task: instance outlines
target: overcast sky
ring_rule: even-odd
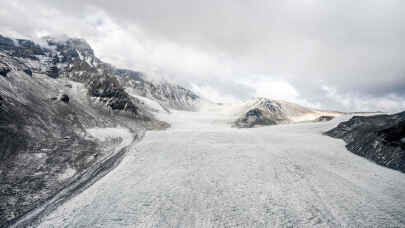
[[[144,71],[151,77],[175,81],[192,89],[209,99],[216,101],[227,102],[262,96],[277,99],[282,99],[314,107],[348,111],[405,111],[405,0],[370,0],[366,1],[340,0],[197,0],[154,0],[102,1],[72,0],[68,1],[46,0],[15,0],[2,2],[0,10],[0,33],[11,37],[36,39],[44,35],[65,35],[87,39],[101,59],[121,67]]]

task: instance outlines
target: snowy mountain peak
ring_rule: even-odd
[[[93,50],[89,44],[86,40],[80,38],[60,37],[45,36],[45,37],[41,38],[46,41],[48,45],[53,46],[62,47],[83,51],[87,51],[92,54],[94,55],[94,54]]]
[[[282,106],[279,102],[267,98],[261,97],[262,98],[257,98],[253,105],[252,106],[259,108],[265,109],[266,110],[270,112],[281,112]]]
[[[107,63],[103,62],[94,55],[94,52],[88,42],[82,39],[66,37],[42,37],[43,43],[39,44],[29,40],[12,39],[6,37],[0,36],[0,54],[3,53],[5,57],[1,57],[0,66],[0,74],[5,75],[11,71],[26,71],[30,74],[34,73],[45,74],[53,78],[65,78],[90,85],[99,85],[100,80],[108,79],[109,82],[116,81],[110,85],[120,84],[122,87],[131,88],[136,95],[146,97],[159,102],[167,108],[186,110],[195,110],[195,106],[200,98],[192,91],[175,84],[166,82],[155,82],[148,79],[144,73],[131,70],[117,68]]]
[[[322,111],[315,109],[308,108],[303,106],[285,101],[268,99],[270,98],[259,97],[245,103],[242,108],[238,117],[234,122],[233,125],[237,127],[251,127],[265,125],[270,125],[287,123],[291,123],[311,121],[319,121],[327,119],[331,119],[335,116],[340,115],[340,113],[331,112],[327,111]]]

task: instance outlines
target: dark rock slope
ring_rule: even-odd
[[[379,164],[405,173],[405,112],[392,115],[357,116],[354,117],[348,121],[340,123],[337,127],[325,133],[327,135],[337,138],[343,139],[347,144],[346,146],[348,150],[358,155],[362,156]]]
[[[136,98],[128,94],[122,84],[122,75],[139,74],[133,71],[118,69],[98,59],[86,41],[79,39],[60,39],[46,38],[41,45],[28,40],[14,40],[0,35],[0,227],[7,226],[15,222],[34,209],[48,202],[68,186],[77,185],[84,186],[102,170],[107,170],[109,166],[114,165],[111,159],[119,160],[117,156],[124,154],[116,150],[123,139],[118,137],[103,141],[98,140],[90,135],[87,129],[95,127],[99,128],[124,127],[132,132],[134,139],[141,137],[145,129],[160,129],[167,128],[168,124],[158,120],[149,112],[145,105]],[[145,78],[130,78],[128,82],[139,80],[149,83]],[[170,96],[163,98],[170,101]]]

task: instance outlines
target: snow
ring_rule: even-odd
[[[140,143],[131,146],[127,155],[118,167],[86,190],[61,206],[42,220],[40,227],[254,227],[381,227],[387,226],[405,227],[405,174],[379,166],[346,150],[344,141],[325,136],[321,134],[351,116],[340,116],[329,122],[281,125],[249,129],[238,129],[229,127],[229,106],[207,106],[199,112],[174,111],[171,115],[159,113],[159,118],[168,121],[172,127],[164,131],[149,131]],[[93,135],[104,137],[95,130]]]
[[[76,53],[79,55],[79,59],[83,61],[84,59],[84,58],[80,51],[76,50]]]
[[[239,118],[245,115],[248,111],[253,109],[258,108],[269,114],[274,114],[279,115],[283,114],[287,117],[285,123],[297,123],[304,122],[313,121],[322,116],[331,116],[335,117],[343,115],[342,113],[336,112],[325,111],[308,108],[295,104],[284,101],[278,100],[272,100],[265,98],[257,98],[249,100],[235,103],[228,103],[220,105],[215,105],[212,103],[208,103],[206,102],[200,105],[200,110],[206,111],[208,110],[217,111],[223,115],[227,115],[230,121],[234,121]],[[278,110],[276,111],[268,109],[267,105],[271,105]]]
[[[129,95],[138,99],[144,103],[147,106],[155,111],[160,112],[166,112],[162,106],[157,101],[150,99],[149,98],[137,95],[133,88],[125,88],[125,90]]]
[[[105,141],[109,139],[120,138],[122,139],[120,145],[115,148],[115,152],[119,151],[123,148],[131,144],[133,140],[133,135],[129,130],[129,129],[123,127],[109,128],[100,128],[96,127],[98,128],[91,128],[86,130],[91,136],[100,140],[101,141]]]
[[[305,114],[303,114],[295,116],[290,116],[289,119],[294,123],[305,122],[309,121],[313,121],[318,118],[322,116],[328,116],[337,117],[343,115],[342,113],[333,112],[319,111],[313,111],[313,112]]]
[[[62,173],[58,176],[58,180],[61,181],[63,181],[75,175],[76,174],[76,170],[70,167],[69,167],[64,171],[66,172]]]
[[[97,128],[99,127],[95,128],[87,129],[87,132],[92,136],[102,141],[104,141],[108,139],[109,138],[115,138],[119,137],[124,136],[124,138],[129,138],[127,137],[132,135],[131,134],[127,128],[120,127],[116,128]]]

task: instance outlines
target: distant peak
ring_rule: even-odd
[[[50,46],[56,46],[60,45],[69,47],[73,49],[84,50],[91,50],[92,52],[92,49],[88,42],[84,39],[80,38],[75,38],[69,37],[65,35],[61,35],[63,36],[46,36],[41,38],[46,41]]]

